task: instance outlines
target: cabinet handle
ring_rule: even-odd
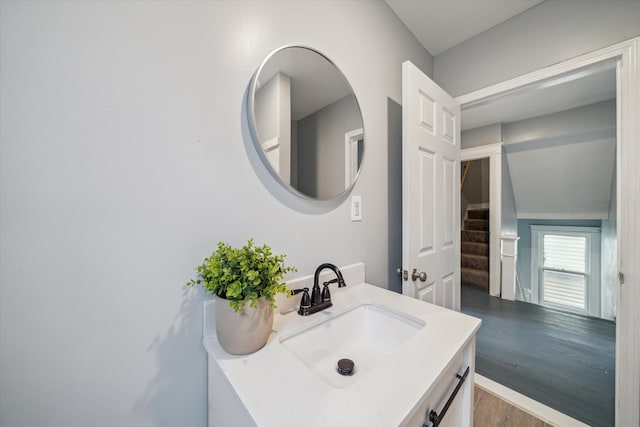
[[[469,373],[469,368],[468,366],[462,376],[458,374],[455,375],[459,380],[454,390],[450,396],[439,414],[434,410],[429,411],[429,420],[432,424],[431,423],[431,427],[437,427],[443,419],[446,413],[453,401]],[[427,423],[423,423],[423,427],[429,427]]]

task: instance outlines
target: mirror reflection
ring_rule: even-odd
[[[318,200],[329,200],[342,194],[354,184],[362,164],[364,148],[364,135],[362,118],[358,102],[348,81],[337,67],[321,53],[307,47],[291,46],[276,50],[263,63],[254,76],[250,87],[248,107],[249,126],[258,152],[273,176],[294,193]]]

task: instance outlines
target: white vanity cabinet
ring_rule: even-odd
[[[429,413],[433,410],[440,414],[458,384],[459,378],[455,375],[462,375],[468,367],[468,375],[460,388],[438,426],[445,427],[455,427],[472,426],[474,355],[475,339],[473,339],[458,356],[453,359],[449,367],[445,369],[436,384],[428,390],[414,413],[399,425],[410,427],[423,427],[425,423],[429,427],[433,424],[429,421]],[[214,359],[209,356],[208,361],[208,427],[224,427],[228,426],[241,427],[262,426],[253,420],[237,394]],[[278,394],[264,397],[277,405],[279,399]],[[300,398],[304,399],[304,389],[300,389]]]
[[[472,414],[475,342],[475,334],[480,325],[479,319],[366,284],[351,285],[331,296],[335,307],[304,318],[296,313],[275,314],[273,332],[264,348],[253,354],[242,356],[231,356],[221,348],[215,335],[214,314],[215,302],[206,302],[204,308],[204,345],[208,353],[209,426],[222,427],[257,426],[261,427],[314,426],[340,427],[375,426],[399,426],[432,427],[428,414],[433,410],[440,415],[456,385],[467,368],[469,372],[439,425],[443,426],[472,427]],[[293,336],[308,333],[314,328],[328,328],[339,325],[339,329],[349,328],[352,323],[335,323],[339,317],[360,309],[364,305],[374,305],[420,325],[412,336],[380,356],[367,370],[358,371],[358,360],[355,374],[344,382],[328,381],[324,370],[319,374],[317,364],[295,354],[283,344]],[[320,345],[315,354],[326,354]]]
[[[247,411],[241,400],[225,376],[215,359],[210,356],[208,358],[208,427],[250,427],[258,425],[253,420]],[[264,397],[277,402],[278,397],[275,395]]]

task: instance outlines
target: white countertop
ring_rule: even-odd
[[[480,325],[480,320],[361,282],[332,292],[333,307],[307,317],[299,316],[295,311],[284,314],[274,314],[273,332],[264,348],[255,353],[243,356],[236,356],[226,353],[219,344],[215,332],[215,301],[205,302],[205,333],[203,343],[209,355],[219,366],[255,423],[259,427],[312,426],[397,426],[412,415],[421,399],[425,396],[454,357],[472,338]],[[426,325],[410,338],[391,356],[376,365],[364,376],[345,388],[335,388],[316,375],[300,360],[281,344],[280,339],[334,315],[341,313],[364,301],[381,304],[424,321]]]

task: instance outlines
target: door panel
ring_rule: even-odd
[[[452,307],[455,303],[455,298],[457,294],[455,284],[455,275],[451,274],[443,278],[443,306],[448,307]]]
[[[424,217],[426,211],[431,210],[435,203],[436,199],[435,176],[436,167],[435,162],[436,158],[436,154],[419,148],[418,153],[420,157],[419,170],[419,180],[418,185],[420,190],[417,196],[419,196],[420,216]],[[434,252],[435,238],[436,231],[434,222],[423,223],[417,231],[420,235],[420,239],[418,248],[420,257]]]
[[[414,268],[419,272],[425,272],[427,276],[423,282],[418,276],[414,281],[410,273],[408,280],[403,282],[403,294],[450,308],[459,310],[460,292],[460,200],[459,185],[460,167],[459,126],[460,109],[455,100],[440,88],[411,63],[407,61],[403,65],[403,268],[411,272]]]
[[[435,287],[433,282],[422,288],[418,288],[416,298],[420,299],[420,300],[434,304],[435,304]]]

